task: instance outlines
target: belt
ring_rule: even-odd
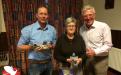
[[[32,64],[45,64],[50,62],[51,60],[52,59],[41,60],[37,60],[29,59],[29,63]]]

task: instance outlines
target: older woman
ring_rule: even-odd
[[[84,41],[80,35],[78,34],[77,33],[77,27],[76,23],[77,23],[75,18],[71,17],[70,17],[66,19],[65,24],[66,25],[65,29],[65,33],[60,36],[62,37],[59,37],[56,43],[55,49],[54,52],[54,57],[60,64],[61,62],[61,68],[63,73],[65,73],[65,70],[67,74],[68,72],[68,75],[72,75],[70,74],[72,71],[71,72],[69,71],[73,69],[73,74],[76,75],[82,75],[79,73],[82,73],[81,70],[84,64],[86,58],[86,54],[85,53],[86,49]],[[75,58],[71,57],[73,56],[77,57]],[[76,64],[72,66],[72,63]],[[76,65],[76,69],[75,67]]]

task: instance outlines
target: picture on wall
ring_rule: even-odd
[[[114,0],[105,0],[105,9],[113,9],[114,7]]]

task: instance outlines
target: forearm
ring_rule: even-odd
[[[32,48],[30,45],[19,45],[21,46],[17,46],[17,50],[28,50]]]

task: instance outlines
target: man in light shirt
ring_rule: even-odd
[[[36,15],[37,21],[34,23],[30,25],[28,25],[21,30],[21,35],[17,46],[18,50],[29,50],[28,54],[29,66],[29,75],[51,75],[52,69],[52,51],[56,42],[56,31],[54,27],[47,22],[48,20],[49,15],[48,10],[49,9],[45,6],[42,5],[38,7]]]
[[[80,29],[80,33],[83,37],[83,38],[85,41],[87,50],[86,51],[87,57],[88,55],[88,60],[86,64],[85,71],[85,75],[107,75],[108,63],[108,51],[111,49],[112,45],[111,33],[110,28],[106,23],[97,21],[95,19],[96,13],[94,7],[90,6],[91,5],[86,5],[82,10],[82,14],[84,22],[84,24]]]

